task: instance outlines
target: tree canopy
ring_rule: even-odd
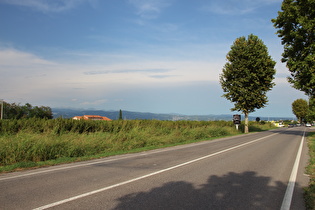
[[[120,108],[119,114],[119,118],[117,119],[122,120],[123,119],[122,110]]]
[[[306,118],[308,114],[309,109],[308,104],[308,102],[304,99],[299,99],[295,100],[292,104],[292,110],[293,114],[297,117],[300,123],[304,120],[306,120]]]
[[[308,114],[306,118],[307,121],[309,122],[313,122],[315,119],[315,99],[314,97],[310,97],[308,103]]]
[[[32,104],[27,103],[24,105],[22,105],[14,103],[8,103],[4,102],[4,108],[3,119],[13,119],[32,118],[41,118],[52,119],[53,117],[52,111],[50,107],[44,106],[39,106],[41,107],[35,106],[30,105]]]
[[[220,76],[220,81],[222,88],[225,94],[222,96],[234,103],[234,108],[230,109],[233,111],[242,111],[245,116],[245,133],[248,133],[248,114],[255,111],[255,109],[264,108],[268,101],[266,94],[275,85],[272,81],[276,72],[274,68],[276,62],[272,60],[271,56],[269,56],[267,48],[261,39],[251,33],[246,40],[244,36],[236,39],[226,57],[227,61]]]
[[[278,29],[277,33],[280,38],[281,36],[282,43],[284,47],[282,62],[285,62],[291,74],[288,80],[293,86],[295,88],[304,92],[310,97],[315,95],[315,0],[284,0],[281,7],[282,11],[278,12],[278,17],[272,20],[276,29]]]

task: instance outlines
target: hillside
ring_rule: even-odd
[[[186,120],[207,121],[222,120],[227,121],[232,120],[232,114],[205,115],[192,115],[170,114],[161,114],[145,112],[138,112],[124,111],[123,109],[123,119],[129,119],[127,120],[138,119],[147,119],[166,120],[170,120],[174,121],[179,120]],[[117,120],[119,116],[119,110],[115,111],[94,110],[72,109],[56,108],[52,108],[54,118],[62,117],[63,118],[71,118],[75,116],[92,115],[96,115],[105,116],[113,120]],[[293,118],[286,117],[288,118],[269,117],[269,120],[290,120]],[[257,116],[250,116],[248,120],[255,120]],[[260,117],[261,121],[262,120],[268,121],[268,118],[264,117]],[[242,120],[245,118],[242,116]]]

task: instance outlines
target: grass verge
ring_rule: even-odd
[[[0,132],[0,172],[6,172],[20,170],[27,168],[34,168],[71,162],[87,160],[121,154],[137,152],[182,144],[214,139],[216,138],[240,134],[242,129],[236,131],[232,122],[220,121],[179,121],[175,122],[169,121],[145,120],[119,121],[109,122],[75,121],[66,119],[50,120],[40,120],[32,119],[29,121],[25,120],[19,121],[2,121],[2,132]],[[263,124],[252,122],[250,126],[250,131],[258,131],[267,130],[273,127],[269,124]]]
[[[220,138],[231,136],[234,136],[232,135],[227,135],[227,136],[208,138],[209,139],[192,140],[188,140],[181,142],[156,146],[150,146],[137,148],[129,150],[124,150],[109,152],[100,153],[95,155],[91,155],[79,157],[64,157],[43,161],[24,161],[18,162],[14,164],[4,166],[0,166],[0,173],[9,172],[19,171],[27,169],[33,169],[37,168],[57,165],[76,162],[84,161],[102,158],[112,156],[125,154],[136,153],[151,150],[169,147],[187,144],[200,142],[204,141],[208,141]],[[236,135],[238,134],[233,134]]]
[[[309,160],[309,164],[306,169],[307,175],[308,173],[310,179],[308,187],[307,186],[304,190],[304,195],[306,207],[306,209],[311,210],[315,210],[315,132],[310,132],[307,137],[309,150],[309,154],[310,158]]]

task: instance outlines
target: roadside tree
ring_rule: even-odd
[[[296,116],[300,123],[303,123],[301,122],[305,121],[309,111],[308,102],[304,99],[296,99],[292,104],[292,110],[295,116]]]
[[[252,34],[246,39],[244,36],[236,39],[226,57],[228,61],[223,68],[223,72],[220,75],[220,83],[225,94],[222,96],[234,103],[234,108],[230,109],[233,111],[241,111],[245,116],[245,128],[244,132],[248,134],[248,119],[249,113],[253,112],[257,109],[264,108],[268,101],[266,94],[275,85],[272,81],[276,72],[274,68],[276,62],[272,60],[268,53],[268,50],[263,41],[256,36]]]
[[[310,97],[315,97],[315,0],[283,0],[281,8],[283,10],[278,12],[278,17],[272,20],[274,27],[278,29],[277,33],[280,38],[281,36],[282,44],[284,47],[282,62],[286,62],[286,65],[291,73],[291,77],[288,77],[288,81],[293,85],[293,87],[304,92]]]
[[[315,99],[314,97],[310,97],[308,103],[308,113],[306,119],[309,122],[311,122],[315,121]]]

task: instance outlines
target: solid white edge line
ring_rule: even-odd
[[[297,174],[299,166],[299,164],[302,152],[303,144],[305,136],[305,129],[303,135],[296,158],[289,180],[288,184],[280,210],[289,210],[291,205],[293,194],[294,189],[296,181]]]
[[[104,191],[117,187],[136,181],[152,176],[168,171],[187,165],[207,158],[232,150],[245,146],[249,144],[254,143],[269,137],[279,134],[280,133],[275,133],[270,135],[242,144],[211,154],[202,157],[177,165],[158,171],[142,176],[132,179],[119,183],[106,187],[93,191],[76,196],[72,197],[62,200],[49,204],[33,209],[34,210],[40,210],[47,209],[53,207],[75,200],[95,194]]]

